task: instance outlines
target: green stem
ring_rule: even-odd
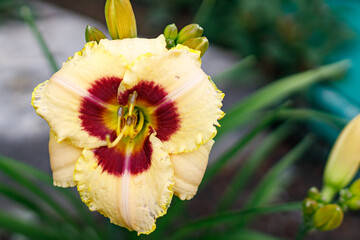
[[[58,71],[58,67],[53,55],[50,51],[45,41],[36,24],[32,13],[30,8],[28,6],[24,6],[20,8],[20,13],[25,22],[28,24],[31,30],[38,42],[50,65],[52,69],[54,72]]]
[[[321,195],[322,195],[324,201],[327,202],[331,202],[331,201],[334,197],[336,195],[337,191],[333,188],[331,186],[325,185],[321,191]]]
[[[303,221],[302,224],[300,226],[296,236],[295,240],[303,240],[304,238],[307,234],[311,228],[306,224]]]

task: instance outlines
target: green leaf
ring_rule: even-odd
[[[12,232],[14,232],[22,234],[32,239],[45,240],[54,239],[59,239],[59,240],[63,239],[59,233],[59,232],[51,228],[42,226],[34,223],[30,223],[27,221],[20,220],[19,218],[13,216],[13,215],[0,211],[0,228]]]
[[[1,171],[15,182],[26,188],[28,190],[35,195],[45,202],[61,216],[68,221],[74,223],[74,219],[66,212],[60,204],[56,201],[47,193],[38,186],[33,183],[33,178],[33,174],[39,172],[37,171],[27,172],[28,169],[29,171],[29,167],[23,168],[17,168],[14,166],[20,166],[19,162],[11,160],[0,155],[0,171]]]
[[[302,90],[317,82],[332,78],[338,77],[345,73],[345,72],[349,67],[349,61],[346,60],[328,65],[312,70],[286,77],[270,84],[257,91],[246,98],[247,99],[242,100],[228,111],[224,118],[219,121],[222,127],[218,129],[218,137],[243,124],[248,120],[249,120],[248,115],[254,112],[272,105],[277,102],[286,98],[294,93]]]
[[[296,202],[294,203],[287,203],[279,205],[276,205],[265,207],[249,209],[227,212],[218,213],[189,222],[184,225],[179,227],[174,233],[174,234],[167,239],[173,240],[186,239],[192,233],[201,229],[210,227],[214,225],[218,225],[220,224],[237,222],[244,218],[254,217],[256,216],[279,212],[297,211],[301,210],[302,206],[302,202]]]
[[[210,179],[223,167],[242,149],[255,137],[262,131],[266,128],[271,125],[276,118],[277,111],[273,111],[266,116],[249,132],[242,138],[233,146],[228,150],[211,165],[210,165],[205,173],[202,183],[204,183],[200,186],[206,185],[204,184]]]
[[[279,127],[273,132],[271,132],[255,150],[246,161],[239,169],[235,175],[232,181],[227,188],[219,204],[218,209],[221,210],[225,210],[230,207],[235,200],[238,195],[240,195],[244,188],[248,183],[250,179],[258,168],[275,147],[287,137],[293,130],[293,125],[288,122]]]
[[[268,202],[268,195],[271,195],[271,192],[278,188],[278,183],[279,185],[278,179],[281,174],[285,171],[297,160],[304,154],[313,143],[313,137],[307,136],[294,148],[288,153],[273,167],[267,173],[260,182],[252,193],[245,207],[243,208],[252,208],[257,207]]]
[[[335,115],[320,111],[311,109],[302,109],[298,108],[294,109],[287,108],[283,108],[278,111],[277,117],[283,119],[291,119],[297,121],[305,121],[310,122],[315,120],[324,122],[330,126],[340,130],[349,122],[347,119],[336,116]]]
[[[280,238],[274,237],[267,234],[252,230],[244,229],[239,229],[235,228],[233,229],[224,231],[219,233],[213,232],[206,233],[205,235],[201,235],[201,237],[196,239],[199,240],[219,240],[217,239],[226,240],[235,240],[233,239],[240,240],[283,240]]]
[[[52,196],[41,188],[38,184],[38,181],[50,187],[55,193],[63,195],[72,205],[77,211],[82,220],[92,229],[92,239],[101,239],[104,234],[97,224],[95,223],[94,219],[91,215],[91,213],[79,199],[69,189],[55,188],[52,183],[52,178],[48,175],[41,171],[24,163],[4,156],[0,156],[0,171],[12,179],[14,182],[19,184],[36,196],[42,201],[46,202],[50,208],[65,220],[78,228],[78,224],[74,217],[64,210],[62,205],[61,205],[53,198],[57,198],[60,196]]]
[[[230,232],[225,235],[224,238],[221,239],[226,240],[230,240],[234,239],[239,240],[283,240],[280,238],[274,237],[267,234],[262,233],[257,231],[249,230],[241,230],[234,233],[234,234]]]
[[[3,184],[1,185],[0,186],[0,194],[21,205],[25,207],[30,210],[37,215],[46,222],[49,223],[54,223],[54,216],[53,216],[48,212],[46,212],[40,204],[34,200],[30,198],[28,194],[24,193],[24,191],[21,191],[12,187],[8,187]]]

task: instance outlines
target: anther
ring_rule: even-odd
[[[122,117],[124,113],[124,110],[122,106],[120,108],[119,106],[117,113],[118,117]]]
[[[129,105],[128,116],[131,116],[134,109],[136,99],[138,95],[136,91],[133,92],[133,93],[129,95]]]
[[[132,116],[128,116],[126,124],[130,126],[131,124],[132,126],[133,121],[133,117]]]
[[[120,133],[121,127],[121,122],[124,112],[124,111],[123,107],[119,107],[117,113],[118,117],[117,122],[117,135],[121,134]]]

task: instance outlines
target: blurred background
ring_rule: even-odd
[[[155,37],[162,33],[166,25],[175,22],[179,29],[192,22],[199,23],[204,29],[204,35],[210,40],[210,47],[203,59],[203,69],[226,95],[223,109],[230,109],[235,102],[240,102],[255,91],[284,77],[308,70],[343,59],[350,59],[353,66],[341,80],[316,84],[285,99],[274,102],[274,106],[292,105],[296,108],[317,110],[336,117],[339,122],[346,122],[360,112],[360,72],[357,66],[360,62],[360,1],[355,0],[199,0],[132,0],[132,4],[137,21],[139,37]],[[44,120],[37,116],[30,103],[32,90],[40,83],[50,78],[56,68],[70,56],[81,49],[85,43],[84,31],[86,25],[93,25],[107,34],[104,13],[105,0],[49,0],[45,1],[19,0],[0,0],[0,154],[28,164],[51,175],[47,148],[49,128]],[[330,149],[339,132],[341,127],[315,120],[308,120],[294,124],[280,143],[276,145],[251,175],[250,179],[228,209],[238,209],[245,205],[253,193],[253,187],[260,182],[269,170],[309,132],[316,140],[308,151],[293,164],[283,171],[276,190],[270,194],[264,203],[301,201],[311,186],[321,186],[323,168]],[[231,162],[221,169],[186,207],[186,217],[192,219],[217,211],[215,203],[220,201],[235,176],[264,140],[281,126],[282,121],[273,121],[265,130],[260,132],[250,143],[232,158]],[[259,239],[293,239],[301,219],[301,212],[278,213],[248,221],[249,228],[276,237]],[[347,214],[341,227],[333,232],[320,232],[310,235],[305,239],[341,239],[356,240],[360,234],[360,214],[351,212]],[[219,140],[211,154],[210,163],[214,163],[248,135],[255,124],[250,123]],[[6,209],[17,218],[34,221],[35,217],[5,194],[6,190],[0,186],[0,190],[5,196],[0,197],[0,219],[2,209]],[[30,235],[13,233],[0,229],[0,239],[28,239]],[[0,175],[1,185],[17,189],[17,185],[7,177]],[[67,200],[60,200],[63,207],[72,214],[72,207],[67,205]],[[31,16],[20,10],[23,5],[30,6]],[[46,194],[53,195],[53,189],[45,185]],[[108,222],[101,217],[92,213],[99,222]],[[200,235],[193,235],[192,239],[201,239]],[[126,233],[120,232],[121,236],[127,237]],[[243,239],[239,234],[235,239]]]

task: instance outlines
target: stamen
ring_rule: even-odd
[[[110,136],[108,133],[106,136],[107,146],[108,148],[112,148],[116,146],[120,141],[122,138],[124,134],[127,129],[128,126],[123,126],[125,127],[121,130],[120,135],[119,133],[117,137],[112,143],[110,140]]]
[[[124,111],[123,107],[119,107],[117,113],[118,117],[117,122],[117,135],[119,135],[121,130],[121,122],[124,112]]]
[[[138,95],[136,91],[133,92],[133,93],[129,95],[129,107],[128,116],[131,116],[134,109],[136,99]]]
[[[131,116],[130,115],[127,119],[127,120],[126,124],[130,126],[131,124],[132,126],[133,121],[133,117]]]

